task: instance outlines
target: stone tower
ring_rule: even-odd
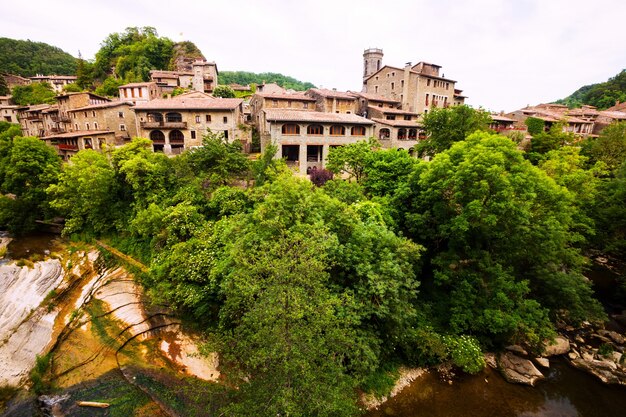
[[[365,85],[365,79],[377,71],[382,67],[382,63],[383,53],[382,49],[374,48],[369,48],[364,51],[363,56],[364,67],[363,80]]]

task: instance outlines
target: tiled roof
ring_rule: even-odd
[[[313,88],[307,91],[315,93],[323,97],[328,98],[335,98],[349,100],[357,100],[351,93],[333,90]]]
[[[54,97],[58,100],[59,99],[65,98],[69,96],[79,95],[83,94],[87,94],[90,96],[88,97],[93,97],[104,100],[108,101],[112,101],[110,99],[104,96],[98,95],[91,92],[81,91],[83,92],[65,92]]]
[[[404,120],[390,120],[375,118],[370,119],[374,121],[377,123],[386,125],[394,127],[413,127],[417,128],[422,126],[415,120],[410,121]]]
[[[47,104],[37,104],[39,105],[34,105],[22,107],[25,108],[27,107],[26,112],[42,111],[52,107],[51,105]]]
[[[419,116],[419,113],[409,111],[405,110],[388,108],[384,108],[373,106],[368,106],[368,109],[370,109],[389,114],[397,114],[406,115]]]
[[[264,110],[266,116],[266,120],[271,121],[282,121],[305,122],[320,122],[339,123],[362,124],[372,125],[374,123],[370,120],[353,114],[305,111],[293,110],[271,109]]]
[[[314,103],[315,99],[300,92],[294,93],[258,93],[256,94],[266,99],[274,99],[289,100],[310,101]]]
[[[80,131],[76,131],[63,133],[40,138],[43,140],[70,138],[80,137],[87,136],[93,136],[107,134],[113,134],[114,132],[107,130],[84,130]]]
[[[500,115],[494,114],[490,114],[491,118],[495,121],[511,122],[515,122],[516,120]]]
[[[626,120],[626,112],[616,111],[611,111],[605,110],[607,111],[600,111],[599,114],[600,117],[606,117],[614,119],[625,120]]]
[[[185,75],[192,76],[195,74],[193,72],[179,71],[171,71],[155,70],[151,70],[149,75],[153,78],[177,78],[181,75]]]
[[[364,98],[370,101],[377,101],[391,103],[400,103],[400,101],[395,99],[391,99],[384,96],[370,93],[357,92],[353,92],[349,91],[348,93],[349,93],[355,96]]]
[[[114,102],[109,102],[105,103],[90,105],[74,109],[68,110],[68,112],[76,112],[88,110],[92,110],[104,108],[112,108],[121,106],[126,105],[131,107],[135,105],[131,102],[121,101],[112,101]]]
[[[59,75],[41,76],[37,75],[39,76],[28,77],[33,80],[45,79],[56,80],[54,79],[65,80],[76,80],[78,76],[69,76]]]
[[[221,109],[232,110],[237,108],[243,101],[242,99],[230,98],[193,98],[176,96],[170,99],[156,99],[143,103],[138,104],[134,107],[136,111],[147,110],[206,110],[216,110]]]

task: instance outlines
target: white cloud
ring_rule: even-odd
[[[447,77],[454,79],[469,97],[470,104],[496,110],[509,110],[566,96],[582,85],[603,81],[626,67],[626,44],[623,39],[623,21],[626,16],[626,3],[621,0],[598,0],[594,2],[575,0],[475,0],[471,1],[443,0],[376,1],[372,0],[284,0],[194,1],[178,2],[155,0],[99,0],[79,2],[64,0],[31,0],[27,8],[18,2],[5,3],[0,20],[0,36],[47,42],[76,55],[79,49],[86,58],[92,57],[108,34],[122,31],[129,26],[154,26],[160,34],[177,41],[187,39],[197,44],[209,60],[215,60],[221,70],[245,70],[257,72],[278,72],[328,87],[357,90],[361,87],[362,51],[370,46],[384,48],[384,63],[401,66],[408,61],[425,61],[440,64]]]

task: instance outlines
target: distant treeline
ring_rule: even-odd
[[[76,73],[77,61],[73,56],[56,47],[46,44],[47,43],[11,39],[2,37],[0,40],[0,73],[6,73],[17,74],[26,77],[34,76],[38,74],[74,75]]]
[[[247,85],[252,83],[256,84],[271,83],[275,83],[286,89],[291,89],[301,91],[311,88],[315,88],[315,85],[309,82],[303,82],[291,77],[276,73],[267,72],[263,73],[256,73],[241,71],[220,71],[218,80],[220,84],[235,84]]]
[[[605,109],[614,105],[617,101],[626,102],[626,68],[618,74],[607,81],[602,83],[593,84],[582,87],[566,98],[557,101],[555,103],[564,104],[571,108],[583,105],[589,105],[597,107],[599,109]]]

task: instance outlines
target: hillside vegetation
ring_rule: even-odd
[[[583,105],[589,105],[594,106],[600,109],[605,109],[614,105],[616,101],[622,102],[626,101],[626,68],[618,74],[605,82],[583,86],[568,97],[555,101],[559,104],[564,104],[571,108]]]
[[[256,73],[241,71],[220,71],[218,80],[220,84],[230,84],[235,83],[243,85],[252,84],[275,83],[286,89],[291,89],[299,91],[303,91],[311,88],[315,88],[315,85],[309,82],[303,82],[291,77],[281,74],[268,72],[260,73]]]
[[[35,42],[28,40],[17,40],[8,38],[0,37],[0,73],[10,73],[20,75],[26,77],[34,76],[38,74],[49,75],[53,74],[60,75],[73,75],[76,71],[76,60],[73,56],[57,47],[40,42]]]

